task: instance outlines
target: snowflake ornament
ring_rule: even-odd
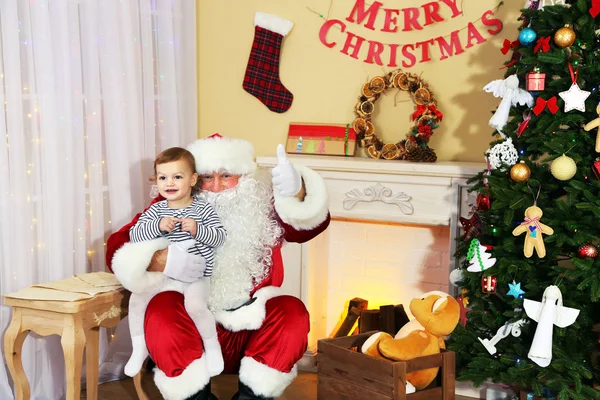
[[[492,169],[498,169],[506,165],[510,167],[518,162],[518,153],[512,142],[512,138],[509,138],[504,141],[493,146],[492,148],[488,150],[487,155]]]

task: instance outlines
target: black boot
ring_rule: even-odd
[[[211,383],[209,380],[209,383],[203,388],[198,392],[187,398],[186,400],[219,400],[216,396],[211,393]]]
[[[273,400],[272,398],[268,398],[261,396],[255,394],[250,388],[240,381],[239,381],[238,385],[239,391],[233,396],[232,400]]]

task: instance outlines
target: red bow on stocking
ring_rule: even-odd
[[[504,39],[503,46],[501,50],[502,54],[506,55],[511,48],[513,48],[517,47],[519,43],[518,40],[516,40],[512,42],[507,39]]]
[[[549,111],[553,114],[554,114],[560,109],[557,105],[557,100],[556,96],[554,96],[548,100],[547,101],[539,97],[537,98],[536,103],[532,110],[533,110],[534,114],[537,116],[543,112],[547,105]]]
[[[428,106],[423,105],[419,105],[417,106],[417,110],[413,113],[412,118],[414,120],[420,116],[427,110],[432,111],[435,115],[439,121],[441,121],[443,117],[443,113],[436,109],[435,105],[433,104],[432,104]]]
[[[589,11],[590,15],[595,18],[600,12],[600,0],[592,0],[592,6]]]
[[[546,36],[548,37],[543,37],[538,40],[534,49],[534,53],[536,53],[541,50],[543,52],[548,52],[550,49],[550,42],[551,36]]]

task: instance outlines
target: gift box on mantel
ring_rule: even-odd
[[[326,155],[347,156],[354,156],[356,145],[356,133],[350,124],[328,124],[306,123],[290,123],[286,145],[286,153]]]

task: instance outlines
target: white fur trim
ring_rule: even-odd
[[[281,288],[272,286],[268,286],[258,290],[253,297],[257,299],[252,303],[248,305],[232,311],[219,311],[215,313],[215,320],[219,323],[226,329],[230,331],[236,332],[244,330],[255,330],[261,327],[266,315],[266,302],[270,299],[283,294]]]
[[[198,392],[207,385],[210,379],[206,363],[206,359],[204,355],[200,358],[195,360],[187,366],[179,376],[173,377],[168,377],[158,368],[154,368],[154,382],[164,398],[167,400],[183,400]]]
[[[169,243],[168,239],[164,238],[157,239],[135,243],[130,242],[125,244],[114,254],[112,262],[112,269],[117,278],[125,288],[134,293],[139,293],[146,292],[150,289],[164,283],[168,279],[162,272],[149,272],[147,269],[155,252],[168,247]]]
[[[194,156],[196,164],[196,172],[199,174],[206,174],[221,171],[225,171],[235,175],[241,175],[254,173],[256,169],[256,164],[254,161],[254,148],[252,144],[246,140],[224,137],[207,137],[209,138],[200,139],[189,145],[187,148]]]
[[[262,12],[256,12],[255,15],[254,25],[271,31],[285,36],[290,32],[294,25],[293,22],[274,15]]]
[[[302,177],[306,190],[306,195],[304,201],[301,201],[295,197],[283,197],[274,190],[275,209],[282,221],[299,230],[308,230],[313,229],[321,224],[327,218],[328,212],[328,197],[326,185],[322,177],[311,169],[300,165],[295,166]]]
[[[239,376],[239,380],[249,387],[257,395],[269,398],[278,398],[297,376],[297,366],[295,365],[289,373],[284,373],[259,362],[250,357],[244,357],[241,361]]]

